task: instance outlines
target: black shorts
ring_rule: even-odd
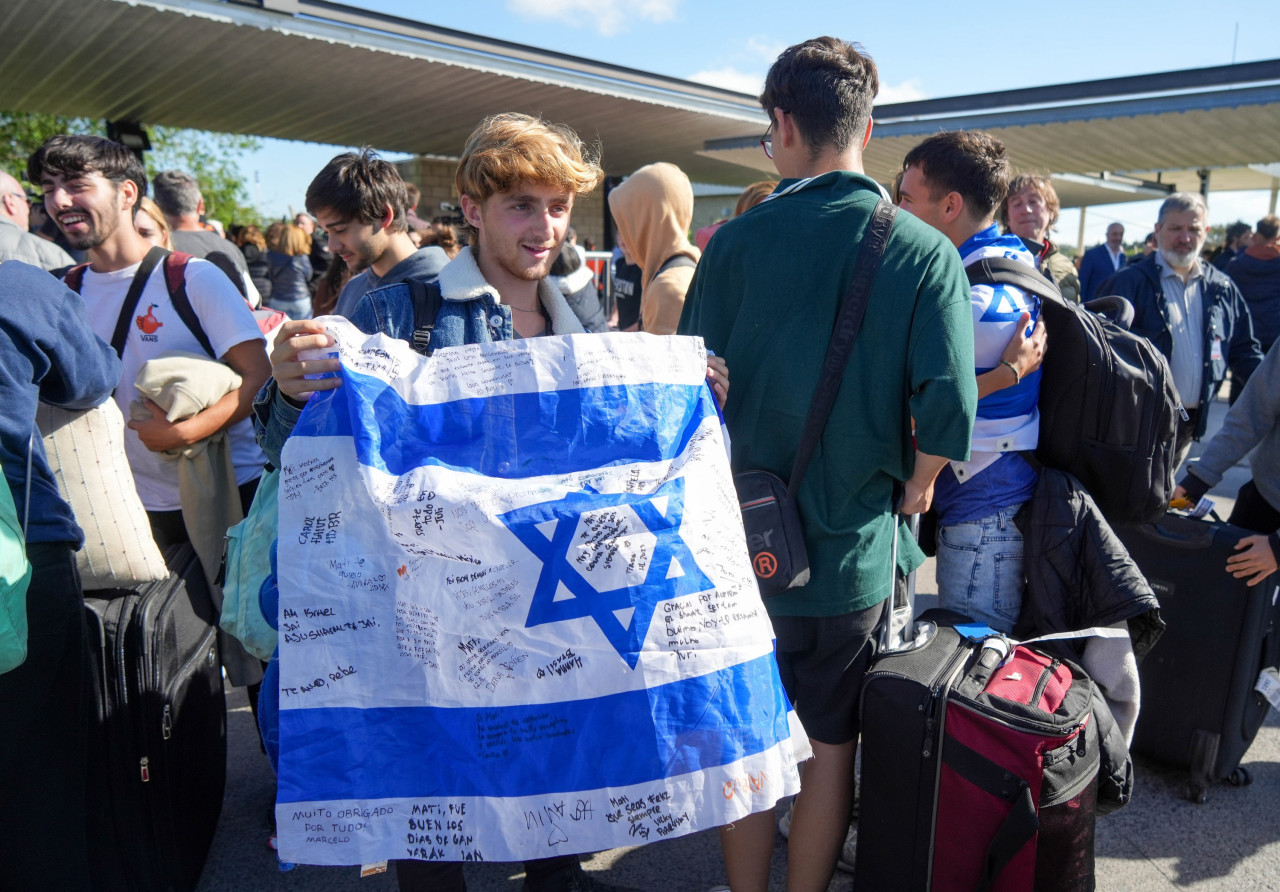
[[[855,740],[859,730],[857,707],[862,681],[875,651],[875,632],[884,613],[883,602],[867,609],[833,617],[772,616],[781,681],[810,739],[829,745],[839,745]]]

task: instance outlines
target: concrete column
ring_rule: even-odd
[[[1080,215],[1079,222],[1077,252],[1077,256],[1082,255],[1085,249],[1085,231],[1087,211],[1087,206],[1081,206],[1079,209]]]

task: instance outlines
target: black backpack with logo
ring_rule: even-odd
[[[1071,473],[1086,487],[1109,522],[1122,524],[1151,522],[1163,516],[1174,488],[1177,418],[1185,414],[1166,359],[1149,341],[1126,330],[1133,308],[1121,298],[1102,298],[1082,307],[1064,301],[1056,285],[1020,262],[988,257],[966,268],[970,284],[1009,284],[1040,296],[1049,340],[1041,370],[1039,444],[1033,455],[1042,465]],[[1109,310],[1116,318],[1101,314]]]

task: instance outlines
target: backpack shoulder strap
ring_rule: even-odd
[[[179,252],[171,252],[165,260],[165,278],[171,301],[177,314],[199,343],[204,351],[212,358],[216,360],[217,356],[188,297],[185,285],[185,277],[187,266],[193,256]]]
[[[669,269],[683,267],[697,267],[697,262],[687,255],[682,254],[678,254],[669,258],[662,264],[654,275],[654,279]]]
[[[224,272],[242,296],[247,298],[247,292],[243,277],[240,270],[229,255],[221,251],[214,251],[207,254],[204,259],[212,263]]]
[[[1042,298],[1063,301],[1062,293],[1056,284],[1025,263],[1007,258],[983,258],[966,267],[966,273],[971,285],[986,284],[1009,284]]]
[[[166,249],[156,246],[150,249],[140,264],[132,280],[121,307],[111,340],[111,344],[118,357],[122,357],[123,350],[126,342],[130,324],[144,288],[153,270],[169,253]],[[81,282],[83,277],[83,272],[81,272]]]
[[[63,282],[75,292],[80,293],[82,287],[85,270],[89,267],[89,263],[84,263],[72,266],[66,269],[62,277]]]
[[[414,329],[411,340],[411,347],[420,354],[430,356],[433,351],[430,345],[431,335],[436,323],[443,302],[441,290],[437,282],[427,283],[417,279],[411,279],[406,282],[410,289],[413,305]]]

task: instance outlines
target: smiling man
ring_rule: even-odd
[[[1173,378],[1190,419],[1178,422],[1177,463],[1184,461],[1192,441],[1200,439],[1206,430],[1209,404],[1230,368],[1241,389],[1263,357],[1244,298],[1232,279],[1199,258],[1208,230],[1206,203],[1199,194],[1182,192],[1170,195],[1161,205],[1154,230],[1158,251],[1103,281],[1098,294],[1125,296],[1134,306],[1135,318],[1129,330],[1150,340],[1169,360]]]
[[[143,264],[153,246],[134,227],[133,218],[148,186],[142,163],[124,146],[97,136],[51,136],[28,160],[27,178],[43,190],[45,207],[75,249],[88,251],[89,264],[79,283],[92,329],[103,341],[113,342],[117,329],[124,334],[117,348],[124,371],[114,397],[125,417],[130,417],[130,403],[143,398],[133,383],[144,362],[170,350],[213,355],[241,376],[243,383],[204,410],[188,418],[170,423],[161,409],[148,401],[152,418],[128,423],[124,446],[140,498],[149,515],[158,542],[162,547],[188,539],[181,509],[177,463],[160,453],[190,446],[227,430],[240,500],[246,511],[262,469],[262,454],[256,446],[248,419],[253,396],[269,374],[260,330],[244,300],[221,269],[206,261],[190,257],[183,266],[183,290],[199,332],[188,326],[166,283],[165,263]],[[127,300],[136,291],[136,302]]]
[[[347,153],[334,157],[311,182],[306,193],[306,207],[328,234],[328,251],[345,260],[353,275],[340,295],[333,313],[349,317],[365,294],[380,287],[414,280],[433,281],[450,259],[443,250],[434,246],[418,249],[409,237],[407,220],[408,198],[405,184],[396,168],[366,148],[359,153]]]
[[[545,278],[564,241],[574,202],[594,189],[604,177],[601,168],[571,129],[522,114],[500,114],[484,119],[464,146],[455,178],[470,243],[426,287],[440,298],[435,320],[417,319],[411,287],[404,283],[382,287],[365,295],[348,318],[357,328],[410,341],[420,353],[455,345],[584,332],[559,289]],[[341,386],[341,378],[309,379],[303,376],[337,371],[338,359],[300,360],[299,352],[333,344],[322,325],[312,319],[285,323],[272,354],[273,378],[254,401],[259,440],[272,463],[280,464],[280,452],[311,393]],[[577,854],[525,862],[525,892],[573,892],[606,888],[583,872]],[[461,863],[397,861],[399,889],[450,892],[466,889]],[[381,219],[377,225],[362,222],[360,237],[330,232],[335,252],[357,255],[359,241],[372,244],[389,224]],[[722,406],[727,385],[722,362],[715,360],[717,366],[708,373]],[[427,341],[414,335],[416,327],[434,323]],[[317,207],[320,222],[326,225],[325,211]]]

